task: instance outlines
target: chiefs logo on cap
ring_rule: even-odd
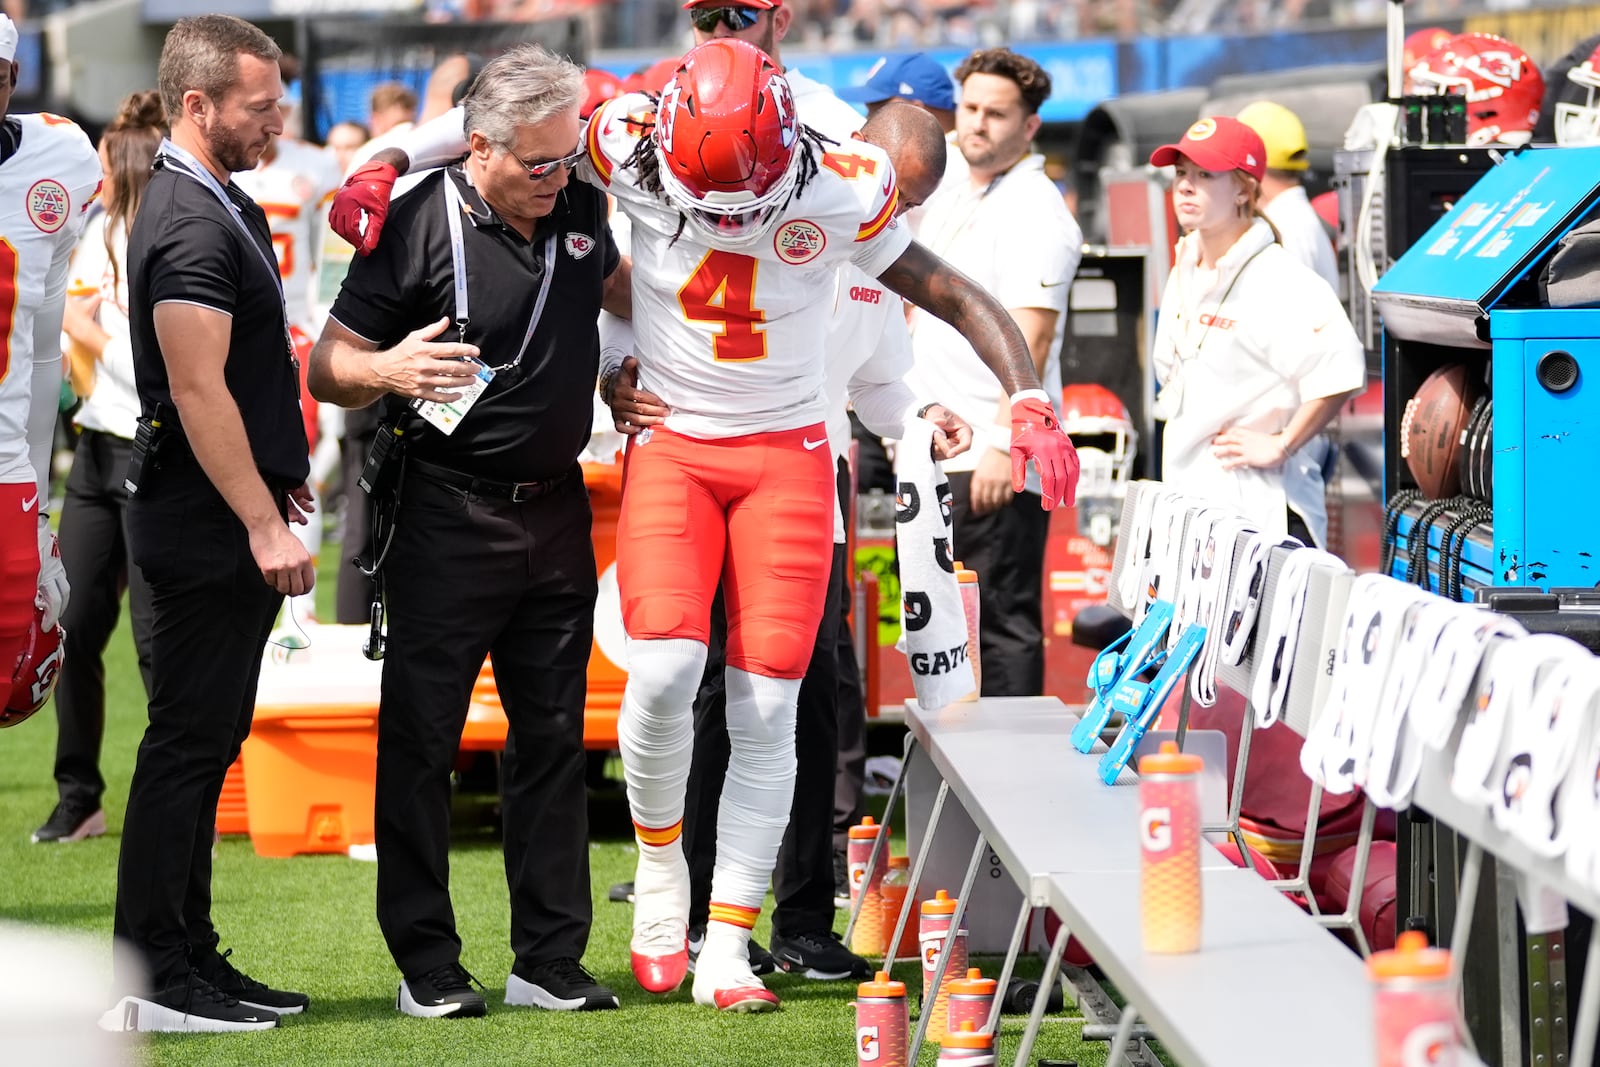
[[[826,243],[825,234],[817,225],[807,220],[794,220],[781,225],[774,235],[774,248],[780,258],[786,263],[801,264],[817,258],[824,250]]]
[[[1216,123],[1211,118],[1205,118],[1197,121],[1189,128],[1185,135],[1186,139],[1192,141],[1201,141],[1209,138],[1216,133],[1217,129]]]

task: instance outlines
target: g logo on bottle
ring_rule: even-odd
[[[860,1062],[870,1062],[878,1060],[881,1054],[880,1031],[878,1026],[860,1026],[857,1031],[858,1043],[858,1058]]]
[[[1140,817],[1140,830],[1141,844],[1145,851],[1158,853],[1167,851],[1172,847],[1171,810],[1167,806],[1142,809]]]
[[[1455,1061],[1454,1053],[1458,1047],[1456,1031],[1452,1023],[1445,1021],[1434,1021],[1419,1025],[1406,1035],[1401,1047],[1401,1061],[1404,1067],[1430,1067]]]

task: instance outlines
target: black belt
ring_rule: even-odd
[[[562,486],[573,476],[575,467],[546,480],[525,482],[505,482],[476,477],[456,470],[420,460],[408,460],[408,469],[430,481],[463,490],[470,495],[519,503],[549,494]]]

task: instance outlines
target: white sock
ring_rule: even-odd
[[[764,984],[751,970],[748,959],[748,946],[752,931],[744,926],[713,920],[708,923],[705,942],[697,960],[692,991],[696,1004],[715,1006],[714,994],[718,991],[743,986],[760,986]]]
[[[727,720],[731,753],[719,811],[716,864],[712,884],[712,903],[749,909],[761,908],[792,807],[795,772],[795,711],[801,680],[770,678],[729,667],[726,672]]]
[[[689,901],[689,876],[681,838],[685,789],[692,753],[692,700],[700,682],[707,653],[704,643],[683,639],[629,641],[628,678],[618,722],[618,736],[639,855],[635,879],[634,950],[650,952],[676,951],[669,942],[682,939],[678,923],[686,930]],[[663,931],[660,926],[670,921],[672,929]]]

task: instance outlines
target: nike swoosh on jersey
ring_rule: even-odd
[[[32,510],[39,500],[39,494],[36,493],[33,497],[23,502],[22,509],[25,512]]]
[[[808,439],[803,439],[802,443],[805,450],[813,450],[827,443],[827,437],[817,441],[812,441]]]
[[[1067,284],[1066,280],[1051,282],[1041,281],[1039,283],[1042,288],[1051,288]]]

